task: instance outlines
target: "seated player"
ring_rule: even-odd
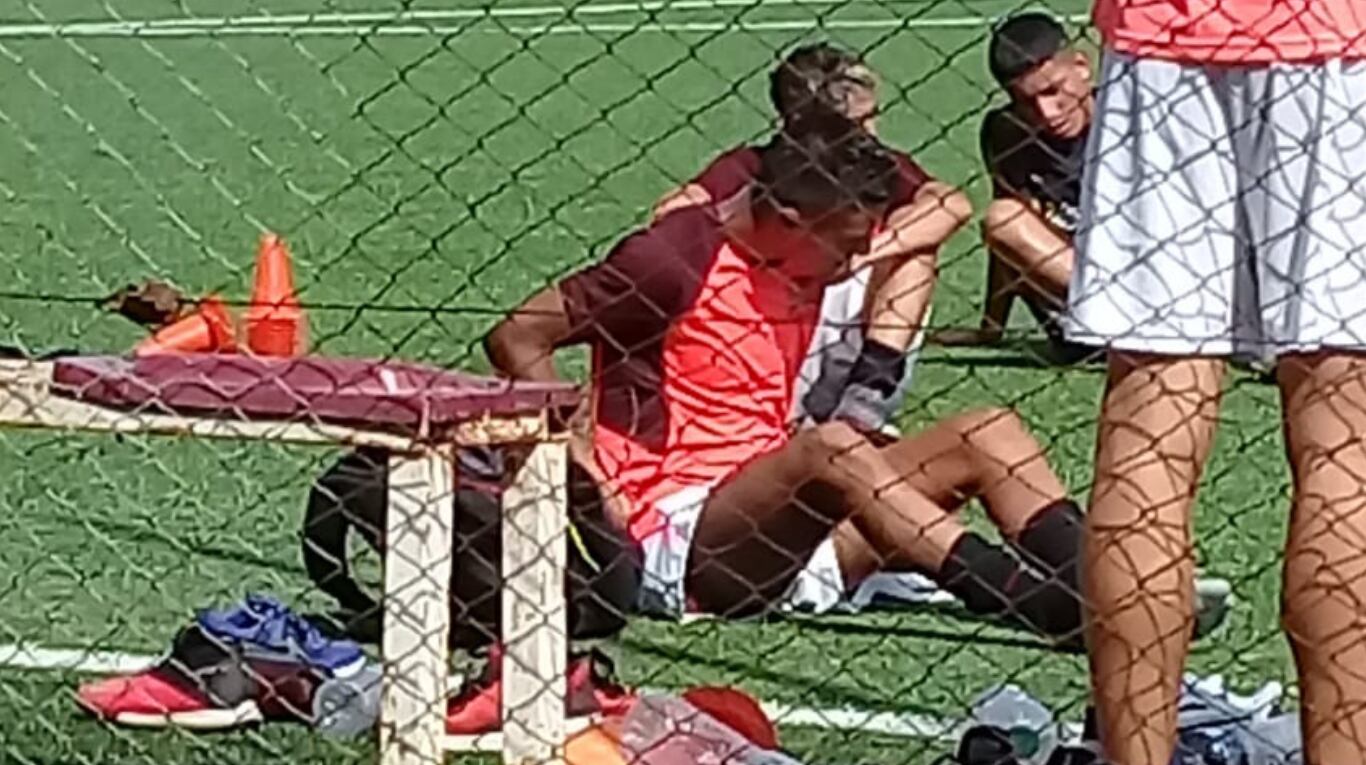
[[[901,182],[896,156],[869,135],[857,133],[836,141],[781,136],[759,150],[751,203],[753,220],[737,233],[701,207],[677,211],[619,242],[606,259],[533,296],[494,329],[485,342],[495,369],[518,379],[554,380],[554,350],[588,344],[595,358],[592,442],[576,442],[575,461],[597,479],[610,512],[639,545],[643,555],[642,610],[676,616],[690,610],[735,617],[761,613],[801,590],[832,590],[838,597],[878,570],[923,572],[979,614],[1006,615],[1060,640],[1075,640],[1082,615],[1075,588],[1079,515],[1037,444],[1011,412],[993,409],[960,414],[908,439],[893,441],[838,421],[795,430],[788,425],[797,374],[817,323],[824,286],[843,279],[852,260],[868,252]],[[967,529],[953,512],[969,499],[978,498],[1008,539],[1023,551],[1031,565]]]
[[[895,151],[899,174],[888,211],[868,252],[856,256],[849,276],[826,290],[821,310],[822,322],[816,330],[802,376],[809,389],[797,402],[797,415],[821,422],[837,417],[868,431],[884,428],[900,406],[909,385],[911,357],[918,348],[936,280],[937,251],[971,216],[971,205],[963,193],[930,177],[909,155]],[[815,124],[836,122],[873,133],[876,127],[877,81],[872,71],[856,55],[827,44],[816,44],[795,49],[770,75],[770,97],[780,119],[780,132],[800,132],[816,129]],[[723,153],[690,182],[666,196],[656,207],[655,219],[689,207],[709,207],[734,227],[748,221],[748,190],[759,168],[758,146],[741,146]]]
[[[1056,360],[1072,362],[1089,355],[1085,349],[1067,343],[1062,337],[1057,319],[1065,307],[1074,258],[1072,239],[1077,227],[1083,152],[1089,132],[1094,101],[1090,62],[1085,54],[1072,48],[1061,24],[1045,13],[1029,12],[1011,17],[993,31],[988,54],[990,72],[1010,98],[1010,104],[988,112],[981,127],[981,151],[992,180],[993,198],[984,215],[982,229],[988,253],[987,289],[980,328],[972,332],[947,331],[936,334],[935,341],[946,345],[998,343],[1016,298],[1021,299],[1047,333]]]

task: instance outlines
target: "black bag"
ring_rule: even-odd
[[[334,598],[349,618],[348,637],[365,642],[379,641],[381,617],[377,602],[350,577],[346,551],[347,532],[354,528],[374,550],[383,553],[388,479],[387,452],[362,448],[343,457],[316,481],[309,495],[303,533],[303,559],[311,581]],[[503,464],[496,450],[472,450],[461,453],[460,480],[454,499],[454,543],[451,580],[451,647],[479,649],[497,641],[501,624],[501,498],[498,490]],[[640,550],[607,518],[597,485],[583,470],[572,464],[568,481],[570,533],[566,577],[567,619],[571,639],[590,639],[611,636],[625,627],[626,615],[634,605],[641,578]]]

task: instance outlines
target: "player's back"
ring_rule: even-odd
[[[620,242],[605,261],[564,281],[560,288],[574,324],[593,327],[583,335],[594,345],[596,411],[595,454],[603,470],[638,510],[631,527],[638,537],[648,531],[650,505],[684,487],[716,483],[750,458],[784,444],[797,374],[819,312],[819,296],[801,296],[781,273],[750,254],[751,250],[727,239],[714,218],[702,210],[684,210],[669,215]]]

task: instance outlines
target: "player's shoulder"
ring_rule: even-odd
[[[693,206],[671,212],[630,234],[617,247],[631,251],[638,258],[643,256],[656,261],[655,268],[676,265],[682,267],[697,266],[713,257],[724,241],[723,226],[705,206]]]
[[[731,168],[745,171],[756,176],[761,166],[761,157],[759,147],[748,144],[741,144],[725,150],[716,155],[708,165],[708,170],[720,167]]]
[[[693,182],[705,188],[713,199],[724,199],[736,193],[752,181],[760,173],[761,157],[759,152],[754,146],[742,145],[725,151],[714,158]]]
[[[1012,140],[1022,132],[1023,127],[1017,114],[1008,104],[988,110],[983,117],[981,127],[982,142],[984,146],[998,144],[1004,140]]]

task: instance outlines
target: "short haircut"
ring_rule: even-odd
[[[1063,26],[1051,15],[1041,12],[1026,12],[1012,16],[997,26],[993,31],[988,50],[988,63],[992,76],[1003,86],[1007,87],[1016,79],[1069,48],[1069,41]]]
[[[796,118],[813,112],[822,113],[847,114],[851,97],[856,90],[871,90],[876,88],[876,78],[859,56],[851,52],[827,43],[817,43],[796,48],[777,66],[770,76],[770,97],[775,109],[785,118]]]
[[[757,183],[763,194],[778,205],[791,208],[804,215],[817,215],[841,209],[882,207],[894,197],[898,173],[897,161],[890,149],[868,133],[857,130],[843,130],[834,135],[819,131],[797,135],[781,134],[761,150],[761,162]]]

